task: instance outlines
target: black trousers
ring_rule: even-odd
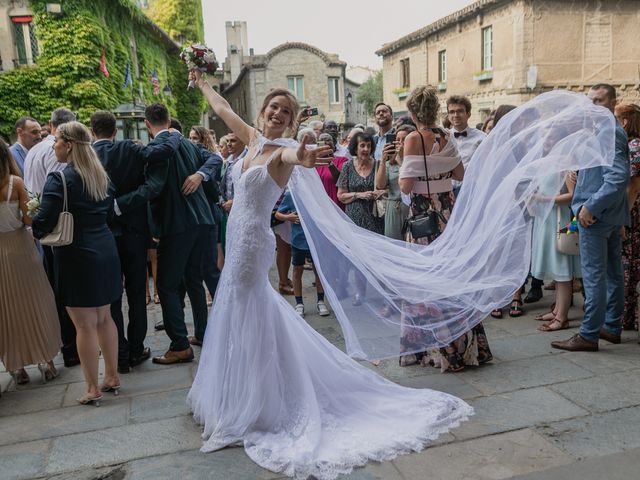
[[[215,294],[221,273],[217,266],[218,256],[218,252],[217,247],[219,239],[219,225],[205,225],[205,244],[202,265],[202,273],[205,284],[212,298]],[[202,337],[197,338],[202,339]]]
[[[184,317],[184,312],[181,301],[180,288],[182,281],[190,298],[196,332],[200,330],[204,332],[207,320],[207,311],[205,291],[203,286],[202,267],[202,261],[206,240],[206,226],[198,226],[178,234],[164,236],[160,238],[157,255],[157,264],[158,268],[157,277],[158,283],[157,290],[160,298],[166,334],[171,338],[170,350],[179,351],[189,348],[188,335]]]
[[[44,256],[44,266],[55,297],[56,305],[60,327],[62,343],[61,351],[64,359],[77,359],[78,357],[76,342],[76,329],[65,308],[60,299],[58,285],[59,268],[55,260],[52,247],[42,245]]]
[[[111,315],[115,322],[118,332],[119,345],[118,352],[118,364],[128,366],[130,358],[140,357],[144,349],[144,341],[147,329],[146,290],[146,275],[147,235],[127,232],[115,237],[116,241],[128,304],[128,324],[125,336],[124,320],[122,309],[122,296],[111,305]]]

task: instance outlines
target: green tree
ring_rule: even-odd
[[[148,9],[145,13],[157,24],[173,38],[182,44],[189,43],[204,42],[204,35],[203,16],[201,0],[150,0]]]
[[[358,90],[357,101],[364,104],[367,112],[372,113],[376,104],[383,101],[383,82],[382,71],[378,71],[363,83]]]

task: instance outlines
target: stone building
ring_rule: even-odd
[[[640,50],[636,33],[640,30],[640,2],[633,0],[479,0],[465,8],[392,42],[386,44],[375,53],[383,57],[384,85],[384,100],[400,114],[406,110],[405,99],[412,88],[425,84],[436,85],[443,99],[452,94],[464,94],[470,98],[474,107],[472,122],[482,121],[490,111],[501,104],[521,104],[543,92],[554,89],[567,89],[585,93],[594,83],[605,82],[615,85],[622,101],[640,102]]]
[[[38,53],[38,44],[33,24],[33,16],[27,1],[4,0],[0,0],[0,71],[6,71],[22,65],[33,65],[37,59]]]
[[[358,83],[346,79],[345,75],[346,63],[335,54],[327,53],[313,46],[299,42],[289,42],[276,46],[265,54],[256,55],[248,46],[246,22],[239,21],[231,22],[227,21],[226,25],[227,45],[227,56],[224,64],[223,77],[219,88],[234,110],[249,124],[255,124],[264,96],[273,88],[286,88],[293,92],[302,106],[318,107],[319,113],[318,118],[322,120],[333,120],[340,124],[347,122],[356,123],[354,119],[360,112],[356,98]],[[214,128],[218,129],[219,123],[212,117]]]

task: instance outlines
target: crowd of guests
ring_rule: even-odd
[[[105,392],[119,393],[120,377],[152,356],[145,344],[148,305],[152,299],[162,307],[162,319],[154,328],[165,330],[171,342],[168,351],[152,360],[163,365],[193,360],[193,347],[202,345],[207,322],[207,305],[212,303],[225,256],[227,218],[234,204],[233,168],[247,153],[247,147],[233,133],[216,140],[214,132],[196,125],[186,134],[161,103],[146,107],[145,124],[153,139],[147,146],[131,140],[116,141],[116,119],[110,112],[98,111],[91,116],[90,128],[76,121],[74,113],[62,107],[53,112],[45,130],[34,118],[24,117],[15,122],[16,142],[10,147],[0,140],[0,358],[19,385],[30,381],[24,366],[37,364],[45,382],[59,376],[52,360],[61,350],[66,368],[81,364],[87,387],[79,402],[99,404]],[[446,118],[440,118],[440,103],[434,87],[417,87],[407,99],[408,115],[395,118],[391,106],[380,102],[374,109],[376,128],[360,125],[341,131],[336,121],[310,120],[303,109],[298,118],[297,139],[307,137],[334,150],[330,161],[316,168],[327,195],[356,225],[394,240],[429,245],[443,232],[464,183],[465,170],[479,145],[515,106],[501,105],[475,128],[469,125],[473,106],[465,96],[450,96],[446,102]],[[589,93],[594,103],[609,109],[618,118],[614,166],[567,173],[551,215],[534,230],[530,293],[523,299],[525,286],[515,292],[508,311],[513,318],[524,314],[524,305],[541,299],[543,279],[556,291],[551,310],[539,316],[541,332],[567,329],[577,279],[583,279],[584,317],[579,333],[553,347],[569,350],[598,350],[598,338],[619,344],[621,329],[637,329],[638,285],[640,278],[640,106],[617,103],[614,87],[599,83]],[[276,263],[280,294],[294,296],[297,313],[305,315],[302,287],[303,269],[314,270],[313,259],[290,194],[287,190],[273,209],[272,224],[277,241]],[[404,353],[408,340],[401,339],[400,365],[420,363],[455,372],[493,359],[482,323],[446,347],[418,353]],[[579,227],[580,255],[566,255],[556,249],[557,228],[570,222],[575,215]],[[55,230],[62,212],[71,212],[75,224],[72,244],[52,247],[37,242]],[[430,210],[437,211],[437,225],[424,234],[411,227],[411,220]],[[321,316],[330,315],[320,278],[315,274],[316,309]],[[434,155],[446,151],[457,152],[446,168],[435,169]],[[194,333],[189,335],[183,314],[188,293],[194,321]],[[98,381],[98,359],[101,351],[105,364],[104,380]],[[364,292],[355,285],[354,305],[361,305]],[[123,318],[123,291],[128,301],[128,323]],[[33,196],[39,198],[39,208],[33,213],[29,206]],[[501,319],[502,308],[491,313]]]

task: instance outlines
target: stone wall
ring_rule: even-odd
[[[401,73],[400,58],[410,58],[411,70],[411,88],[424,84],[438,85],[438,51],[447,50],[447,83],[440,86],[442,100],[453,94],[464,94],[470,98],[474,106],[471,123],[479,122],[493,109],[504,103],[519,105],[540,93],[557,87],[585,93],[591,85],[601,82],[611,83],[616,86],[622,101],[640,102],[640,49],[637,42],[637,33],[640,28],[640,10],[637,0],[606,1],[580,0],[569,2],[558,0],[513,0],[487,5],[477,13],[383,56],[384,80],[384,99],[398,112],[404,111],[404,93],[401,88]],[[493,68],[489,79],[476,80],[481,69],[482,47],[482,27],[493,26]]]

